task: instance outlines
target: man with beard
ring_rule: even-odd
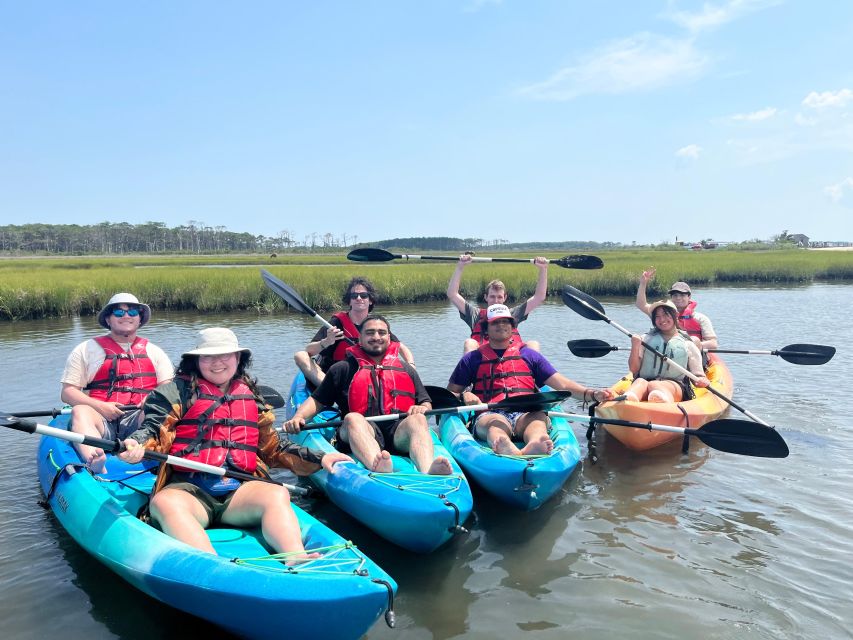
[[[449,460],[442,456],[435,458],[432,437],[425,414],[431,407],[430,399],[415,369],[401,358],[396,350],[389,350],[391,332],[388,321],[382,315],[370,314],[364,320],[357,345],[349,349],[345,360],[333,364],[318,388],[283,426],[288,433],[298,433],[308,420],[325,408],[337,404],[344,421],[338,430],[337,439],[367,468],[380,473],[393,472],[391,453],[408,454],[420,472],[435,475],[447,475],[453,472]],[[393,421],[370,421],[370,417],[397,413],[406,414],[405,418]]]
[[[147,394],[159,384],[171,380],[174,374],[170,360],[162,350],[145,339],[137,336],[137,331],[150,320],[151,308],[129,293],[118,293],[111,298],[98,315],[98,323],[110,333],[80,343],[68,356],[61,380],[61,400],[72,406],[71,421],[72,431],[86,435],[113,440],[123,440],[139,426],[142,412],[138,409],[125,412],[120,405],[141,405]],[[106,457],[101,449],[77,443],[76,448],[93,473],[103,472]]]

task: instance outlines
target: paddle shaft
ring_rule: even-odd
[[[406,254],[393,254],[395,259],[414,260],[426,260],[459,262],[459,256],[440,256],[428,255]],[[498,258],[475,256],[471,256],[471,262],[492,263],[492,262],[515,263],[535,263],[535,258],[528,259],[526,258]]]
[[[695,375],[685,368],[674,362],[663,354],[644,342],[642,342],[643,347],[654,353],[659,357],[663,359],[666,364],[687,377],[694,382],[699,378]],[[753,420],[765,426],[771,426],[726,396],[709,385],[706,389]],[[585,301],[574,295],[575,300],[599,316],[603,320],[624,334],[629,337],[634,337],[632,333],[611,319],[606,315]]]
[[[61,415],[67,415],[72,412],[72,408],[68,407],[63,408],[55,408],[48,410],[39,411],[17,412],[12,413],[15,417],[24,418],[47,416],[54,417]],[[138,409],[139,405],[117,405],[117,408],[122,411],[130,411]]]
[[[561,417],[573,422],[591,422],[646,429],[650,431],[656,431],[669,432],[690,435],[698,435],[700,430],[696,429],[649,423],[644,423],[615,419],[611,419],[596,417],[592,417],[582,414],[576,414],[554,411],[549,411],[548,416]]]
[[[13,416],[14,422],[4,422],[3,426],[29,433],[53,437],[70,442],[100,448],[106,451],[117,453],[125,450],[124,444],[120,441],[103,439],[40,424],[30,420],[22,419],[18,420],[19,416]],[[227,470],[223,468],[149,450],[145,450],[143,454],[145,458],[218,476],[224,476],[246,481],[256,480],[284,486],[293,493],[304,495],[308,493],[307,489],[256,476],[250,474]]]

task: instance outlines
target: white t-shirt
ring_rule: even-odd
[[[61,379],[61,384],[68,384],[83,389],[94,379],[95,375],[102,365],[106,356],[104,349],[93,339],[89,339],[76,346],[68,356]],[[171,362],[162,349],[148,342],[146,346],[146,353],[153,364],[157,375],[157,385],[174,378],[174,369]],[[125,350],[129,349],[131,343],[119,343]]]
[[[696,319],[700,326],[701,334],[702,341],[717,338],[710,319],[703,313],[694,311],[693,316]]]

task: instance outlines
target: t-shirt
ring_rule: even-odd
[[[466,301],[464,311],[460,312],[460,316],[473,331],[474,327],[480,320],[480,308]],[[526,311],[527,300],[511,309],[510,313],[515,320],[516,326],[528,318]]]
[[[359,367],[357,362],[351,357],[332,365],[319,387],[313,392],[312,396],[316,402],[325,407],[338,406],[342,416],[349,412],[348,399],[348,391],[353,378]],[[416,370],[407,363],[401,360],[403,367],[414,382],[416,399],[415,403],[420,405],[431,400]]]
[[[77,345],[68,356],[60,382],[66,384],[83,389],[92,381],[105,360],[106,352],[94,339],[89,339]],[[157,375],[157,384],[170,380],[174,377],[174,368],[164,351],[149,341],[146,346],[146,353],[153,364]],[[132,343],[119,343],[127,351]]]
[[[335,363],[333,356],[338,344],[341,341],[337,341],[333,344],[324,348],[314,357],[323,372],[327,372],[331,366]],[[322,340],[327,336],[328,328],[323,326],[310,341],[315,342]],[[336,328],[343,330],[343,325],[338,317],[332,316],[328,322]],[[399,342],[399,340],[392,332],[390,337],[392,342]],[[362,325],[353,323],[360,335]]]
[[[476,380],[478,368],[482,362],[483,354],[478,349],[465,354],[456,366],[450,378],[450,384],[466,387]],[[551,363],[539,352],[525,346],[520,349],[520,354],[533,374],[535,386],[540,387],[545,385],[547,380],[557,372]],[[503,355],[505,349],[499,350],[494,350],[498,356]]]
[[[709,318],[703,313],[694,311],[692,315],[700,325],[701,335],[701,340],[707,340],[717,338],[712,324]]]

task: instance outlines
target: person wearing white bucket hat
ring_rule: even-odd
[[[71,423],[73,432],[109,439],[122,439],[138,427],[140,416],[139,410],[125,412],[118,407],[125,405],[140,405],[149,391],[161,383],[171,379],[174,372],[168,356],[157,346],[137,335],[138,329],[148,323],[151,315],[150,306],[142,303],[132,293],[116,293],[103,307],[97,317],[98,324],[109,330],[109,334],[84,341],[75,347],[68,358],[61,378],[61,400],[72,406]],[[102,449],[79,444],[76,448],[93,473],[103,472],[106,457]]]
[[[323,468],[332,473],[334,464],[352,459],[341,453],[324,453],[296,445],[280,438],[273,428],[274,414],[264,402],[254,379],[247,373],[251,363],[251,350],[240,345],[236,336],[230,329],[218,327],[200,330],[196,348],[183,353],[174,380],[157,387],[145,401],[143,424],[124,441],[126,449],[119,457],[130,463],[141,461],[145,448],[242,473],[268,477],[268,466],[284,467],[303,477]],[[280,485],[257,481],[245,481],[162,464],[150,502],[150,512],[164,532],[203,551],[216,553],[204,529],[218,523],[240,527],[261,526],[265,540],[278,553],[287,554],[285,564],[297,564],[319,554],[305,552],[299,527],[287,489]]]

